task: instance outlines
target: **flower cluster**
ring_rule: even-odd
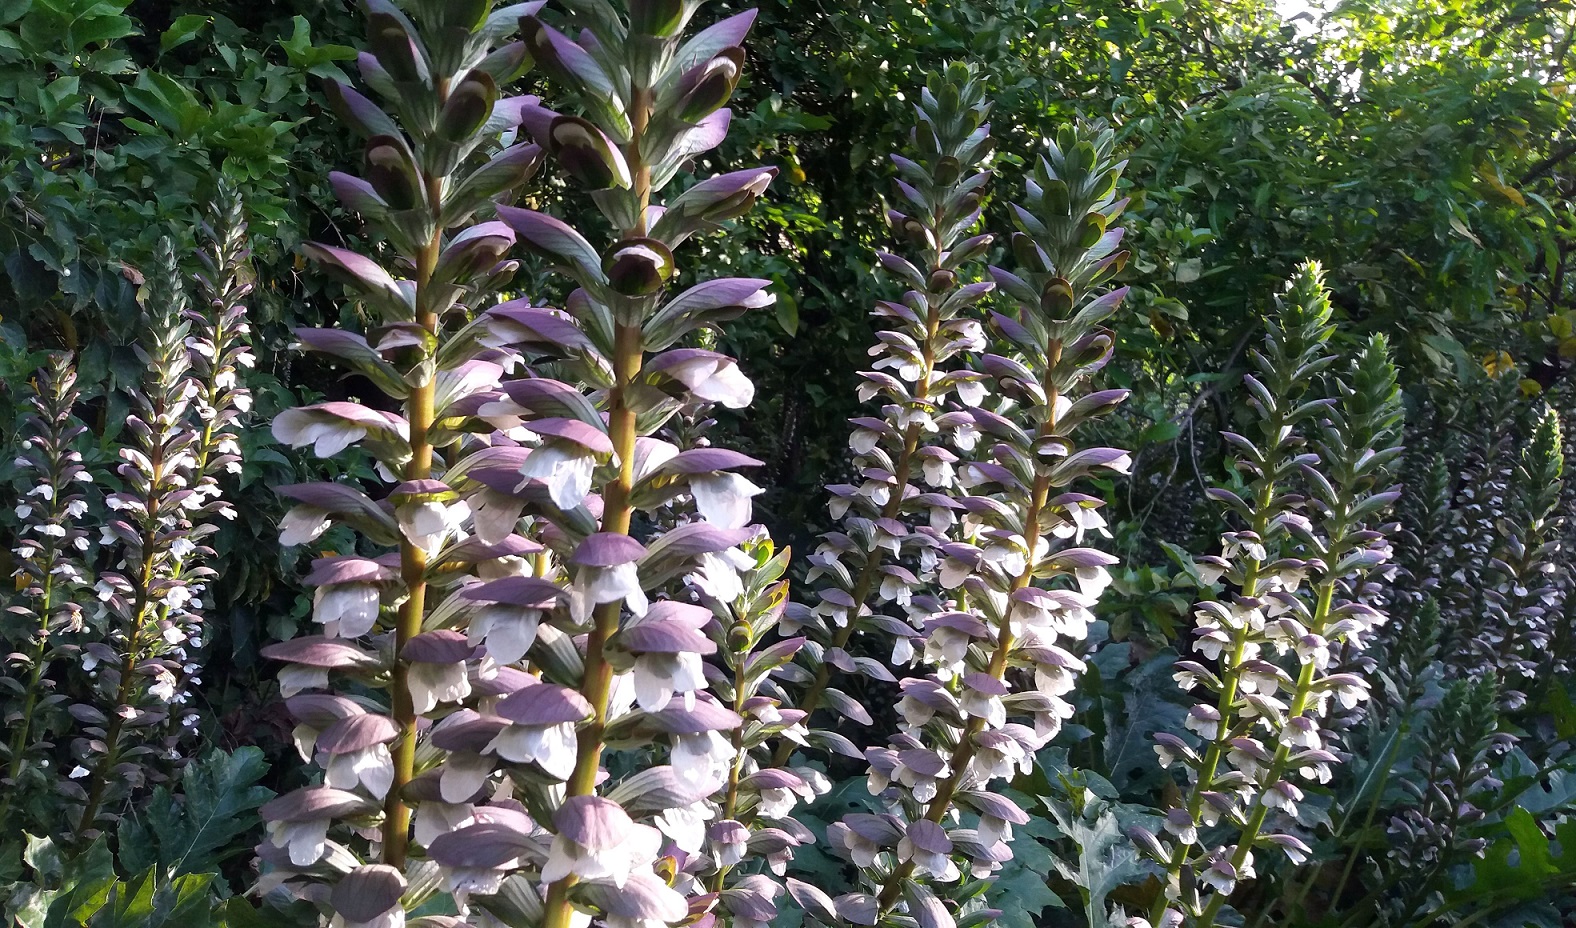
[[[990,268],[997,288],[1013,300],[1014,312],[988,314],[1005,353],[985,353],[952,383],[970,385],[955,429],[980,437],[958,462],[950,509],[962,515],[956,540],[943,537],[935,554],[937,591],[913,648],[931,672],[901,681],[900,730],[885,747],[867,749],[869,791],[883,800],[884,812],[852,814],[829,830],[828,839],[858,866],[865,890],[831,899],[813,887],[790,885],[802,905],[823,922],[882,923],[900,909],[923,925],[953,925],[962,905],[972,921],[991,917],[965,888],[969,878],[987,878],[1009,859],[1013,826],[1028,822],[1027,813],[990,786],[1032,766],[1034,752],[1056,734],[1073,709],[1067,698],[1084,666],[1078,654],[1114,557],[1084,546],[1087,533],[1101,529],[1101,500],[1075,487],[1092,476],[1125,472],[1129,457],[1118,449],[1077,446],[1076,429],[1118,406],[1126,391],[1080,392],[1111,356],[1114,336],[1101,324],[1118,310],[1126,291],[1105,286],[1124,264],[1121,229],[1112,224],[1127,203],[1115,195],[1123,164],[1113,162],[1114,133],[1100,124],[1065,127],[1034,168],[1023,203],[1015,207],[1017,271]]]
[[[1229,599],[1198,604],[1194,651],[1219,669],[1189,658],[1178,663],[1176,678],[1183,688],[1211,694],[1187,712],[1186,727],[1201,742],[1196,745],[1169,731],[1156,735],[1162,764],[1181,764],[1191,780],[1189,792],[1164,817],[1164,842],[1139,828],[1133,835],[1167,871],[1167,891],[1158,898],[1150,921],[1158,925],[1193,918],[1198,925],[1211,925],[1239,881],[1253,878],[1255,851],[1278,850],[1298,864],[1312,852],[1290,829],[1305,795],[1296,780],[1327,782],[1338,759],[1336,737],[1327,722],[1339,707],[1353,707],[1368,698],[1368,680],[1339,670],[1346,653],[1364,648],[1386,616],[1363,598],[1361,579],[1389,558],[1386,537],[1371,526],[1399,494],[1383,484],[1398,455],[1399,396],[1384,340],[1372,338],[1334,382],[1336,399],[1307,398],[1318,377],[1338,362],[1328,350],[1330,307],[1319,267],[1309,263],[1291,281],[1261,350],[1253,355],[1258,372],[1244,378],[1258,416],[1256,436],[1226,435],[1242,451],[1237,465],[1247,485],[1210,491],[1242,526],[1223,535],[1221,555],[1200,559],[1199,570],[1209,584],[1225,577],[1238,592]],[[1219,824],[1236,837],[1205,843],[1200,833]]]
[[[1456,680],[1428,716],[1424,737],[1431,750],[1428,756],[1415,759],[1413,769],[1399,779],[1407,798],[1392,815],[1387,830],[1394,843],[1389,853],[1400,869],[1412,871],[1411,880],[1416,880],[1428,867],[1450,860],[1457,854],[1481,854],[1487,842],[1481,837],[1467,837],[1459,832],[1485,817],[1480,805],[1487,805],[1499,783],[1492,773],[1490,762],[1513,742],[1513,737],[1499,730],[1500,701],[1494,679]]]
[[[957,463],[974,448],[979,434],[970,411],[985,397],[984,376],[960,363],[966,354],[982,351],[986,343],[976,307],[995,284],[970,281],[993,237],[974,234],[990,174],[979,169],[993,152],[982,85],[968,66],[955,65],[931,77],[916,107],[919,124],[911,133],[917,161],[893,155],[902,210],[888,209],[888,223],[899,240],[914,249],[917,264],[896,254],[880,254],[879,265],[907,288],[900,301],[881,301],[873,314],[891,327],[877,333],[872,370],[861,373],[860,399],[880,399],[880,415],[854,418],[850,442],[859,485],[831,485],[832,514],[842,525],[824,536],[810,563],[806,584],[819,584],[815,606],[795,609],[792,624],[803,628],[812,643],[802,652],[810,678],[798,704],[807,714],[824,707],[853,722],[869,725],[872,717],[848,692],[829,685],[835,671],[895,683],[885,663],[848,653],[857,632],[889,636],[893,667],[913,663],[915,628],[940,610],[934,591],[941,550],[959,524]],[[811,730],[811,741],[856,758],[862,756],[852,741],[834,731]],[[785,741],[778,749],[778,762],[785,761],[794,745]]]
[[[181,697],[180,676],[186,669],[184,648],[200,604],[186,562],[200,550],[207,497],[196,490],[200,433],[192,405],[201,388],[192,374],[192,351],[187,344],[191,322],[172,243],[167,237],[159,243],[144,302],[147,341],[136,347],[145,367],[142,388],[132,394],[133,410],[126,423],[133,442],[120,448],[117,472],[122,488],[105,496],[110,513],[98,542],[110,555],[110,568],[99,572],[95,588],[108,628],[104,640],[86,643],[82,663],[95,679],[96,698],[76,704],[71,711],[88,726],[72,747],[78,763],[70,777],[86,779],[86,792],[77,826],[78,836],[93,830],[107,801],[140,784],[157,767],[124,761],[126,752],[136,743],[158,738]],[[157,743],[139,745],[162,752],[168,748]]]
[[[1517,709],[1527,701],[1526,688],[1540,683],[1538,671],[1552,672],[1554,628],[1561,611],[1561,588],[1564,584],[1562,538],[1554,531],[1561,494],[1564,460],[1560,423],[1553,408],[1544,409],[1511,474],[1509,502],[1497,521],[1501,537],[1492,558],[1490,575],[1497,582],[1485,585],[1482,592],[1488,625],[1485,643],[1491,645],[1503,686],[1501,697],[1509,709]]]
[[[364,176],[333,175],[335,190],[390,246],[385,260],[317,244],[306,254],[347,286],[376,322],[366,334],[302,329],[299,342],[351,365],[388,396],[382,408],[342,400],[285,411],[273,423],[277,439],[327,458],[357,446],[387,482],[373,494],[344,482],[281,488],[295,504],[281,526],[285,543],[309,543],[336,522],[361,534],[357,552],[319,557],[307,578],[321,632],[271,646],[303,756],[322,769],[322,780],[267,805],[266,888],[281,887],[317,903],[340,924],[392,926],[440,890],[476,920],[564,928],[593,913],[612,928],[644,928],[729,913],[740,925],[770,920],[778,886],[758,873],[730,874],[747,855],[780,869],[794,846],[812,837],[787,812],[819,786],[808,775],[764,766],[752,752],[796,727],[768,679],[791,657],[793,646],[755,647],[772,635],[783,599],[782,562],[749,524],[756,487],[738,472],[759,462],[721,447],[682,448],[656,436],[676,416],[709,403],[745,408],[754,388],[729,356],[693,345],[700,331],[772,302],[767,280],[721,278],[671,293],[679,244],[747,213],[776,172],[754,167],[703,179],[664,199],[681,170],[723,142],[753,12],[739,13],[685,38],[698,3],[666,1],[574,9],[566,32],[538,18],[541,2],[494,9],[486,2],[393,4],[368,0],[370,51],[359,58],[360,73],[388,110],[347,85],[329,85],[338,113],[367,141]],[[558,218],[505,203],[547,159],[589,196],[614,233],[603,249]],[[517,242],[573,283],[560,311],[500,296],[520,265],[505,255]],[[574,115],[498,91],[532,64],[580,108]]]
[[[5,637],[13,651],[6,658],[7,677],[19,685],[12,688],[21,701],[7,716],[11,729],[7,742],[5,797],[0,813],[0,825],[6,825],[17,796],[31,794],[51,784],[51,752],[38,743],[71,727],[49,671],[51,664],[73,652],[72,633],[83,630],[84,618],[80,595],[88,584],[82,560],[90,545],[83,523],[88,505],[80,484],[93,480],[75,443],[86,430],[73,413],[79,397],[71,356],[57,352],[36,375],[23,426],[25,431],[16,464],[31,484],[14,507],[22,526],[13,552],[20,597],[5,617]]]

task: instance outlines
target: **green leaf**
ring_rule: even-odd
[[[63,870],[62,854],[51,838],[25,835],[26,844],[23,854],[23,861],[36,872],[41,883],[53,882],[59,878]]]
[[[180,139],[192,139],[208,118],[208,110],[197,99],[193,92],[182,83],[170,77],[151,70],[144,70],[139,75],[133,86],[124,91],[126,100],[152,118],[160,127]]]
[[[1482,248],[1482,242],[1467,226],[1460,218],[1453,214],[1447,219],[1452,230],[1462,237],[1467,239]]]
[[[76,928],[103,906],[115,884],[113,859],[105,840],[101,835],[83,853],[64,862],[58,890],[43,891],[31,900],[25,919],[19,912],[19,920],[25,928]]]
[[[776,290],[777,299],[774,308],[776,320],[784,332],[790,336],[796,335],[799,325],[799,312],[798,303],[785,286],[779,286]]]
[[[1568,739],[1576,735],[1576,709],[1564,684],[1556,680],[1550,688],[1548,704],[1554,719],[1557,735],[1562,739]]]
[[[155,867],[170,877],[218,869],[218,864],[242,847],[234,840],[256,827],[254,812],[274,794],[266,788],[256,785],[268,768],[260,748],[244,747],[229,755],[216,749],[188,767],[184,772],[178,796],[165,787],[156,789],[139,815],[123,818],[117,835],[124,868],[132,871]]]
[[[181,928],[207,928],[211,923],[210,888],[214,874],[190,874],[168,882],[159,878],[154,869],[149,868],[128,884],[118,884],[106,903],[87,924],[87,928],[165,928],[169,926]]]
[[[1126,839],[1116,811],[1119,807],[1078,786],[1069,784],[1080,795],[1054,796],[1042,798],[1056,824],[1067,837],[1073,841],[1077,850],[1076,864],[1058,859],[1056,865],[1059,872],[1083,892],[1085,922],[1092,927],[1108,924],[1106,901],[1110,893],[1126,883],[1145,877],[1145,867],[1132,843]],[[1081,808],[1074,808],[1073,798]]]
[[[1171,441],[1179,436],[1181,432],[1181,426],[1179,422],[1171,420],[1152,423],[1141,432],[1138,443],[1141,445]]]
[[[177,18],[160,37],[160,53],[165,53],[196,38],[211,22],[211,17],[201,14],[186,14]]]

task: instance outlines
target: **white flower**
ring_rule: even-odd
[[[704,663],[700,654],[691,652],[659,653],[641,653],[635,660],[633,675],[636,697],[642,709],[649,711],[658,711],[666,707],[675,694],[680,694],[686,709],[693,709],[696,692],[705,689]]]
[[[286,410],[275,417],[272,429],[275,439],[296,448],[312,445],[315,455],[320,458],[329,458],[367,436],[367,429],[348,419],[318,414],[316,410],[300,408]]]
[[[577,750],[577,739],[573,722],[544,726],[511,725],[501,731],[487,746],[487,750],[515,763],[535,762],[551,775],[560,779],[566,779],[574,772]]]
[[[710,793],[721,787],[726,782],[734,755],[733,745],[718,732],[710,731],[693,734],[678,734],[673,736],[671,763],[680,782],[691,787],[698,793]]]
[[[340,638],[355,638],[368,634],[373,628],[378,617],[380,598],[378,588],[371,584],[352,584],[321,585],[314,592],[314,621],[322,624],[325,636]]]
[[[295,506],[286,512],[279,524],[280,529],[279,544],[285,547],[308,543],[321,536],[332,524],[327,511],[308,506]]]
[[[547,484],[549,496],[556,506],[564,510],[571,510],[579,506],[591,489],[596,458],[582,446],[567,442],[548,441],[532,451],[518,471],[524,479],[515,490],[522,490],[531,478],[540,479]]]
[[[542,614],[541,610],[522,608],[505,604],[489,604],[477,611],[468,628],[468,640],[471,645],[484,644],[488,653],[498,664],[511,664],[519,660],[530,650],[536,639]]]
[[[693,351],[676,363],[670,363],[662,368],[664,373],[683,383],[696,398],[717,403],[732,409],[747,408],[753,399],[754,386],[738,367],[734,359],[713,352]]]
[[[696,558],[696,569],[685,578],[709,597],[723,603],[732,603],[744,594],[744,587],[738,571],[753,566],[753,561],[738,548],[731,548],[721,553],[707,552]]]
[[[1221,719],[1221,713],[1213,707],[1202,705],[1195,705],[1189,712],[1184,722],[1186,728],[1196,733],[1206,740],[1215,740],[1219,735]]]
[[[974,380],[957,382],[953,389],[959,401],[964,405],[970,407],[977,407],[984,399],[989,391],[984,381]]]
[[[685,806],[677,806],[666,809],[654,819],[654,825],[679,848],[690,853],[698,853],[706,842],[706,822],[715,816],[716,811],[710,802],[704,800]]]
[[[434,499],[400,505],[396,509],[396,516],[402,533],[412,544],[426,552],[429,557],[436,553],[448,539],[458,531],[470,514],[469,506],[462,500],[446,503]]]
[[[608,880],[621,888],[636,869],[650,865],[660,851],[662,835],[656,828],[631,822],[623,811],[607,800],[600,800],[596,807],[596,813],[615,820],[610,827],[595,829],[603,833],[618,833],[618,838],[609,846],[589,847],[579,844],[561,832],[555,836],[540,875],[542,883],[549,883],[572,876],[585,880]]]
[[[418,715],[428,713],[440,703],[461,701],[472,692],[466,665],[463,661],[454,663],[423,661],[412,661],[409,666],[407,677],[408,688],[414,709]]]
[[[320,755],[318,764],[325,768],[325,782],[328,786],[345,790],[354,789],[358,783],[366,788],[369,793],[379,799],[385,797],[393,782],[395,770],[392,757],[386,745],[379,743],[362,749],[331,755]]]
[[[740,475],[726,472],[693,475],[689,479],[689,487],[701,516],[708,522],[726,529],[741,529],[750,522],[752,511],[751,498],[765,491]]]
[[[330,823],[329,819],[315,819],[300,822],[269,821],[266,825],[266,830],[274,847],[287,847],[291,864],[302,867],[310,866],[322,858],[326,852],[326,836]]]
[[[572,618],[577,622],[585,622],[597,605],[624,600],[631,612],[637,615],[644,615],[650,603],[639,582],[636,562],[631,562],[608,568],[583,565],[578,568],[570,588],[569,606]]]
[[[149,695],[164,702],[169,702],[175,698],[177,682],[174,676],[167,670],[161,668],[155,676],[155,682],[147,688]]]

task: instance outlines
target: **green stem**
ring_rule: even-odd
[[[608,430],[618,468],[617,476],[603,487],[602,532],[628,535],[633,517],[634,453],[638,434],[636,416],[629,394],[645,360],[643,324],[617,322],[614,331],[613,384],[608,393]],[[608,640],[618,631],[622,606],[621,601],[598,605],[593,614],[594,625],[587,638],[585,665],[580,691],[593,708],[593,719],[578,729],[576,766],[566,785],[566,798],[593,795],[600,764],[613,670],[603,654]],[[622,231],[626,238],[647,235],[647,214],[651,198],[652,171],[641,147],[652,114],[654,96],[650,87],[630,86],[631,137],[625,148],[625,156],[632,169],[635,225]],[[547,890],[541,928],[570,928],[573,912],[568,896],[575,879],[572,875],[551,883]]]
[[[390,748],[395,774],[385,799],[380,862],[403,870],[409,846],[410,809],[402,800],[403,787],[414,778],[418,720],[409,686],[409,664],[403,657],[405,645],[422,631],[426,607],[427,552],[403,536],[399,545],[402,581],[407,595],[400,607],[395,628],[395,660],[392,672],[392,710],[399,732]],[[435,378],[429,377],[425,383],[411,391],[406,402],[411,457],[404,470],[405,481],[430,479],[435,455],[430,436],[435,417]],[[417,257],[415,270],[417,322],[436,338],[439,333],[439,319],[429,308],[428,291],[442,248],[442,229],[436,229]],[[443,187],[440,177],[427,177],[428,202],[437,210],[442,201]]]
[[[603,489],[604,513],[602,531],[623,534],[629,533],[633,510],[629,502],[634,483],[634,452],[637,435],[636,418],[627,393],[640,371],[643,359],[642,330],[638,325],[618,325],[615,334],[615,385],[609,394],[609,430],[619,468],[616,478]],[[577,763],[566,785],[566,797],[593,795],[600,764],[613,670],[603,654],[608,640],[618,631],[622,602],[600,604],[594,612],[594,625],[587,639],[585,670],[580,691],[593,708],[593,718],[577,731]],[[575,879],[571,875],[549,885],[541,928],[569,928],[572,912],[567,894]]]

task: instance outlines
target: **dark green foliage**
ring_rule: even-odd
[[[212,872],[249,845],[240,839],[259,830],[254,811],[273,796],[273,791],[258,785],[268,769],[260,749],[247,746],[229,754],[214,749],[185,768],[178,789],[159,786],[146,804],[122,820],[116,834],[122,868],[131,873],[151,869],[169,879],[187,874]]]
[[[1366,655],[1385,683],[1351,745],[1363,757],[1328,786],[1309,786],[1332,817],[1304,886],[1288,866],[1263,865],[1259,902],[1289,925],[1372,918],[1477,917],[1480,927],[1569,921],[1576,773],[1560,746],[1576,734],[1568,678],[1541,668],[1524,708],[1467,726],[1468,671],[1496,649],[1477,640],[1490,613],[1530,606],[1514,581],[1568,543],[1555,416],[1540,417],[1541,397],[1569,417],[1576,332],[1571,265],[1576,232],[1576,146],[1570,135],[1568,5],[1503,0],[1340,3],[1338,38],[1300,30],[1258,0],[914,3],[786,1],[763,4],[737,95],[733,136],[715,158],[726,169],[761,160],[783,169],[775,191],[721,248],[678,256],[691,279],[738,273],[776,281],[776,312],[730,326],[726,345],[760,387],[749,421],[720,414],[719,440],[765,459],[763,513],[780,542],[801,548],[828,525],[821,486],[847,478],[846,424],[871,333],[868,306],[897,292],[869,272],[870,254],[889,240],[872,193],[891,186],[884,153],[902,147],[924,71],[947,58],[974,63],[987,84],[1003,189],[1018,189],[1038,144],[1078,115],[1109,120],[1134,189],[1127,300],[1107,377],[1136,391],[1107,439],[1134,452],[1134,478],[1110,496],[1118,568],[1099,662],[1061,747],[1115,785],[1098,800],[1164,806],[1147,736],[1181,711],[1164,670],[1196,596],[1187,552],[1208,552],[1221,527],[1202,490],[1234,452],[1218,435],[1251,424],[1237,385],[1279,282],[1305,257],[1328,268],[1339,348],[1380,336],[1395,355],[1409,420],[1389,629]],[[291,751],[255,651],[307,623],[294,560],[271,544],[279,506],[269,487],[332,474],[279,450],[256,423],[304,399],[366,397],[369,384],[284,350],[294,326],[357,321],[362,311],[319,275],[301,275],[293,252],[306,239],[364,247],[359,223],[335,205],[324,178],[363,159],[325,111],[324,78],[344,78],[363,20],[350,4],[100,0],[0,1],[0,389],[0,444],[11,441],[24,382],[50,348],[79,350],[86,424],[111,441],[127,409],[119,390],[137,383],[138,295],[158,237],[172,233],[183,253],[220,176],[237,185],[253,225],[257,412],[243,436],[240,518],[212,538],[218,571],[203,726],[222,743],[262,745],[204,757],[107,837],[69,856],[44,839],[5,845],[0,882],[21,886],[5,909],[23,926],[201,924],[180,901],[214,893],[251,840],[265,758]],[[1447,737],[1506,782],[1466,840],[1487,848],[1441,865],[1413,913],[1353,908],[1391,877],[1389,819],[1416,804],[1405,786]],[[1036,793],[1089,833],[1076,844],[1037,821],[991,898],[1008,926],[1081,923],[1092,904],[1058,880],[1048,847],[1073,871],[1120,870],[1130,911],[1145,909],[1155,886],[1099,852],[1109,835],[1101,815],[1073,816],[1067,791],[1037,777]],[[1553,626],[1549,660],[1576,657],[1570,613]],[[525,268],[520,291],[549,304],[557,294]],[[1493,735],[1513,730],[1526,741],[1522,752],[1489,751]],[[1011,227],[1004,203],[986,202],[986,226]],[[229,925],[268,924],[235,899]],[[549,188],[539,198],[578,225],[580,217]],[[385,198],[401,197],[393,168],[376,175]],[[1049,878],[1067,908],[1040,911]],[[329,533],[316,549],[345,551],[351,539]],[[101,475],[112,462],[90,446],[86,461]],[[0,482],[17,477],[9,454],[0,455]],[[795,866],[833,866],[805,852]]]

